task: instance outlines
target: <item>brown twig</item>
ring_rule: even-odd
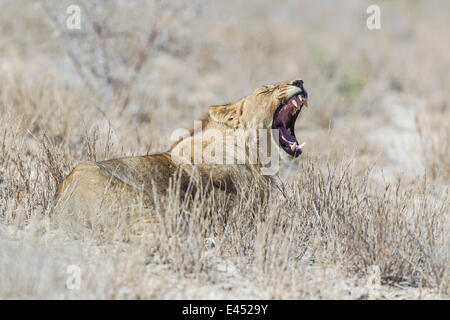
[[[131,89],[137,77],[148,57],[149,52],[158,34],[159,30],[159,24],[158,17],[160,16],[160,12],[156,16],[155,21],[144,45],[140,50],[138,58],[136,63],[133,69],[133,73],[131,75],[129,79],[126,83],[123,95],[121,100],[122,102],[120,108],[120,115],[122,114],[129,102],[129,98]],[[162,6],[159,11],[163,10]]]
[[[74,53],[69,47],[70,40],[67,34],[64,30],[60,30],[62,37],[66,43],[66,53],[70,60],[76,72],[83,82],[86,87],[89,91],[90,95],[94,98],[96,102],[100,100],[94,88],[91,84],[86,74],[83,70],[82,64]],[[53,14],[51,9],[48,6],[46,2],[41,3],[44,12],[49,20],[55,29],[56,28],[61,29],[57,17]],[[94,106],[106,119],[108,115],[99,107],[94,102]]]

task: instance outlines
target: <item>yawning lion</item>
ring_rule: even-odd
[[[181,197],[194,193],[200,188],[221,194],[236,194],[240,180],[258,176],[265,181],[271,178],[263,172],[281,157],[288,158],[298,157],[302,152],[303,145],[297,141],[294,131],[295,122],[303,106],[307,105],[307,93],[303,86],[303,80],[294,80],[260,87],[250,95],[234,103],[209,107],[209,112],[189,134],[181,137],[167,152],[145,156],[131,157],[95,162],[88,161],[77,165],[58,187],[56,198],[58,210],[65,212],[78,212],[84,215],[94,214],[100,209],[106,207],[111,210],[115,208],[134,205],[139,202],[145,206],[152,206],[155,196],[164,195],[171,180],[178,183]],[[272,153],[269,161],[264,157],[267,153]],[[270,136],[269,143],[263,143],[264,138]],[[267,150],[260,151],[262,145],[266,145]]]

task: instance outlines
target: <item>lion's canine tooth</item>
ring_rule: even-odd
[[[296,100],[294,100],[292,101],[295,107],[298,108],[298,104],[297,104]]]
[[[291,145],[291,149],[293,152],[297,150],[297,144],[295,142]]]
[[[300,149],[304,147],[306,143],[307,142],[305,142],[301,143],[298,147]]]

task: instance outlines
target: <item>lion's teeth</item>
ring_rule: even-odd
[[[299,149],[303,148],[305,146],[306,142],[304,142],[298,146]]]
[[[295,107],[298,108],[298,105],[296,101],[294,100],[292,101]]]
[[[293,152],[297,150],[297,145],[298,144],[294,143],[291,145],[291,149]]]

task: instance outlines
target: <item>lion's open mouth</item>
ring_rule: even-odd
[[[285,152],[294,157],[298,157],[302,152],[302,148],[305,143],[299,144],[296,138],[294,130],[296,120],[303,106],[307,106],[307,97],[302,93],[292,96],[287,102],[280,104],[274,114],[272,125],[272,129],[278,129],[279,139],[278,144]]]

